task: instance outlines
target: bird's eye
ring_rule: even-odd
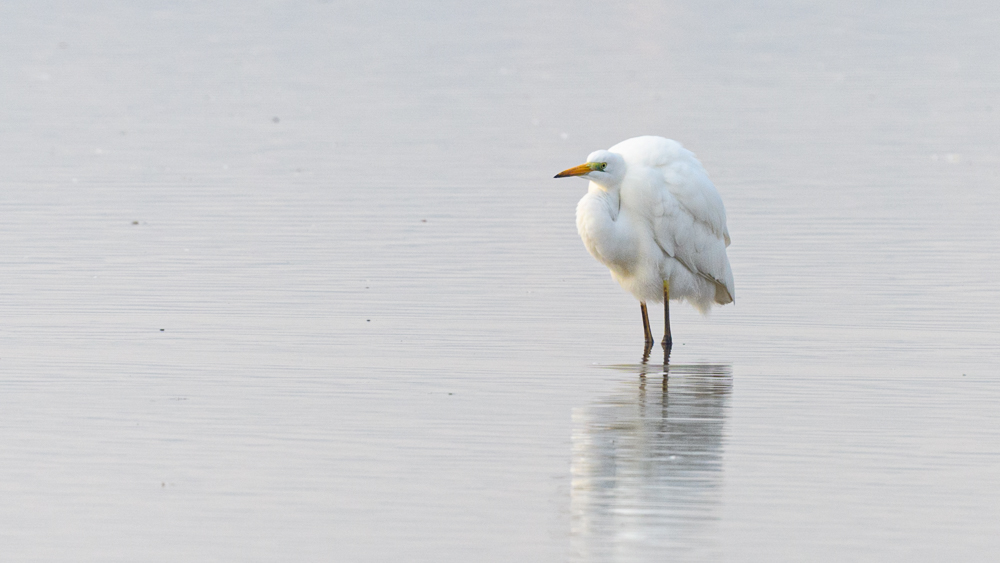
[[[607,163],[601,163],[600,166],[600,170],[605,170],[607,166]]]

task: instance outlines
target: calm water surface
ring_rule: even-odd
[[[1000,558],[1000,300],[996,296],[1000,165],[1000,10],[989,2],[876,3],[571,3],[493,2],[118,3],[114,2],[6,2],[0,9],[2,317],[0,327],[0,559],[12,561],[990,561]],[[672,365],[642,364],[639,307],[584,250],[575,231],[574,208],[586,185],[550,177],[596,150],[641,133],[678,138],[701,157],[727,203],[738,302],[702,319],[688,306],[675,307]]]

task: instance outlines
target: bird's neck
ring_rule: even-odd
[[[620,212],[621,205],[620,198],[620,192],[616,186],[609,188],[596,183],[597,182],[591,182],[588,190],[591,196],[606,207],[612,221],[616,221]]]
[[[577,223],[578,231],[587,249],[594,257],[614,271],[626,271],[629,258],[634,251],[634,243],[626,221],[627,215],[621,215],[619,191],[591,183],[587,194],[580,201],[577,207]]]

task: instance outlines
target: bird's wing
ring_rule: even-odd
[[[630,169],[645,167],[656,169],[663,178],[665,187],[684,208],[697,220],[705,224],[713,232],[725,240],[726,246],[731,242],[726,225],[725,209],[720,195],[704,169],[693,153],[675,141],[657,136],[645,136],[625,140],[608,150],[622,155]]]
[[[716,284],[716,302],[727,303],[733,301],[734,287],[731,270],[725,250],[730,243],[724,206],[721,197],[702,166],[691,152],[686,150],[677,142],[658,137],[640,137],[622,142],[609,150],[622,154],[628,166],[629,179],[625,184],[634,187],[631,199],[646,211],[639,211],[650,223],[656,242],[665,253],[679,261],[692,272]]]

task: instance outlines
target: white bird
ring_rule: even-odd
[[[579,176],[590,180],[588,192],[577,205],[577,228],[586,248],[596,259],[610,269],[613,279],[640,301],[645,335],[645,356],[654,344],[645,302],[664,302],[665,334],[662,344],[668,354],[672,345],[669,317],[669,300],[686,300],[705,315],[713,304],[725,304],[735,301],[734,281],[726,250],[730,242],[723,201],[700,162],[678,142],[655,136],[643,136],[626,140],[608,149],[591,152],[586,163],[560,172],[555,178]]]

